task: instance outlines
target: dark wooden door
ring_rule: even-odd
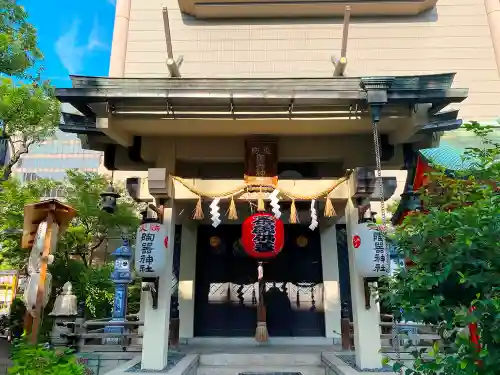
[[[257,295],[257,261],[247,256],[237,245],[241,232],[241,225],[222,225],[217,228],[206,226],[199,226],[198,239],[195,302],[195,336],[248,337],[255,335]],[[267,309],[267,323],[270,336],[324,336],[323,282],[322,273],[320,238],[318,230],[312,232],[307,227],[299,225],[288,225],[285,229],[285,248],[275,259],[269,260],[264,264],[264,278],[266,282],[265,302]],[[305,247],[298,246],[297,241],[298,236],[304,236],[308,241]]]
[[[198,230],[196,274],[195,305],[195,336],[245,337],[254,335],[256,323],[256,262],[241,252],[235,246],[241,235],[241,227],[237,225],[222,225],[217,228],[209,226],[200,226]]]

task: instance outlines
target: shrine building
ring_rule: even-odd
[[[104,151],[105,168],[115,171],[115,178],[126,178],[135,198],[164,207],[163,222],[167,231],[165,263],[159,276],[156,309],[149,291],[142,294],[141,312],[144,323],[142,368],[160,370],[166,366],[171,315],[178,317],[180,342],[188,345],[223,338],[228,347],[242,342],[253,343],[259,316],[259,278],[263,281],[268,343],[336,345],[340,342],[342,306],[353,321],[357,365],[361,368],[380,368],[380,313],[376,301],[366,293],[367,281],[375,282],[373,273],[385,274],[389,255],[385,250],[364,261],[355,258],[357,249],[365,245],[363,236],[357,236],[357,224],[371,218],[369,209],[381,213],[381,198],[388,199],[403,188],[385,171],[400,170],[421,150],[438,146],[443,132],[460,128],[463,120],[489,121],[497,116],[500,91],[497,63],[500,59],[499,12],[486,12],[492,0],[340,1],[329,2],[228,0],[224,2],[189,0],[118,0],[110,65],[109,77],[71,76],[72,88],[57,89],[59,101],[72,104],[81,114],[65,114],[61,130],[79,134],[89,149]],[[154,268],[154,261],[142,264],[141,273]],[[379,186],[378,167],[384,170]]]

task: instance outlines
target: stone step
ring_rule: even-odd
[[[237,366],[241,367],[250,366],[281,366],[285,367],[304,366],[322,366],[321,353],[273,353],[268,352],[264,353],[256,353],[228,354],[224,353],[210,354],[204,354],[200,355],[199,366]]]
[[[324,367],[318,366],[200,366],[197,370],[197,375],[325,375],[326,371]]]

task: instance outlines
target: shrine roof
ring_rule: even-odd
[[[461,102],[467,98],[468,89],[452,88],[455,73],[441,74],[388,77],[337,77],[315,78],[116,78],[77,76],[71,76],[73,87],[56,89],[56,95],[62,103],[69,103],[91,122],[108,113],[140,113],[144,115],[153,115],[163,111],[168,118],[217,118],[247,116],[244,118],[262,118],[262,112],[273,110],[276,118],[300,118],[300,112],[308,111],[309,118],[314,111],[315,116],[324,117],[323,111],[331,111],[335,108],[346,111],[367,113],[368,97],[365,85],[368,81],[387,85],[387,107],[405,107],[424,103],[432,105],[429,114],[436,115],[449,104]],[[439,131],[460,126],[456,121],[456,112],[453,119],[447,114],[445,125],[431,122],[425,131]],[[84,127],[91,127],[88,120]]]
[[[472,157],[466,155],[464,151],[459,150],[447,145],[442,145],[436,148],[431,148],[419,150],[420,156],[431,166],[441,167],[450,172],[459,172],[468,170],[474,166],[476,162]]]
[[[419,205],[420,199],[413,193],[419,189],[414,187],[414,184],[419,184],[417,180],[421,181],[423,170],[419,170],[417,166],[423,162],[432,168],[439,168],[444,169],[444,173],[450,177],[455,178],[462,178],[467,171],[473,168],[477,163],[476,159],[466,154],[465,150],[460,150],[447,145],[441,145],[438,147],[419,150],[416,154],[415,164],[408,171],[407,178],[401,200],[391,220],[394,225],[400,223],[404,217],[405,212],[412,211],[415,207]]]

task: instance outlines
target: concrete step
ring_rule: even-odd
[[[325,375],[326,371],[324,367],[320,366],[268,366],[200,366],[197,370],[197,375],[239,375],[241,374],[264,375]]]
[[[256,366],[274,366],[281,367],[310,366],[322,366],[321,353],[273,353],[267,352],[265,353],[254,353],[228,354],[224,353],[210,354],[200,354],[199,366],[237,366],[241,367]]]

